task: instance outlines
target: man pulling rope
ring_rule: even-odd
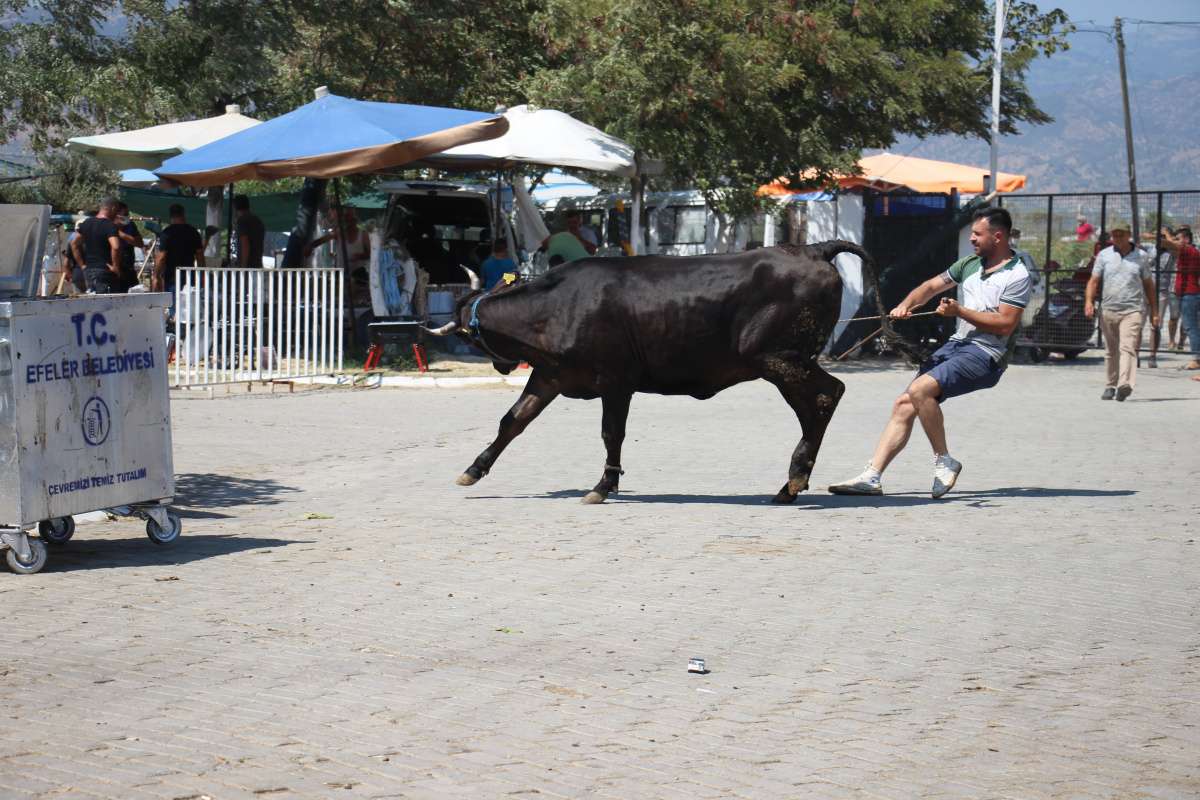
[[[947,271],[917,286],[888,316],[899,321],[914,316],[913,311],[937,295],[955,286],[962,287],[963,303],[943,297],[935,313],[958,319],[956,334],[921,365],[916,377],[897,399],[870,462],[861,474],[843,483],[831,485],[829,491],[836,494],[882,495],[882,473],[905,446],[918,418],[935,452],[932,497],[941,498],[954,486],[963,465],[949,455],[940,403],[948,398],[995,386],[1006,369],[1013,337],[1031,293],[1031,278],[1020,258],[1012,251],[1009,240],[1012,224],[1009,212],[1001,208],[988,208],[975,213],[970,239],[976,255],[956,261]]]

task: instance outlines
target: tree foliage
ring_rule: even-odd
[[[852,168],[861,149],[890,146],[898,134],[986,135],[990,89],[991,7],[982,0],[277,0],[0,0],[0,18],[11,21],[0,31],[0,141],[21,134],[39,151],[51,150],[72,136],[212,115],[234,101],[261,118],[277,115],[310,100],[317,84],[354,97],[488,110],[529,99],[566,111],[627,140],[666,163],[665,184],[701,187],[717,205],[739,215],[754,202],[753,188],[781,175],[819,178]],[[1023,80],[1031,59],[1064,46],[1062,11],[1042,12],[1030,1],[1010,1],[1003,87],[1003,131],[1047,121]]]
[[[91,157],[60,150],[43,153],[33,171],[41,177],[32,180],[8,183],[0,187],[0,202],[48,204],[58,211],[67,212],[94,210],[99,199],[116,191],[118,176]]]
[[[672,185],[696,185],[739,216],[754,202],[753,188],[780,176],[803,176],[809,181],[852,169],[861,149],[888,147],[899,134],[986,135],[990,94],[991,8],[982,0],[661,0],[649,12],[644,0],[546,0],[546,10],[534,19],[558,64],[535,74],[527,83],[531,95],[545,104],[577,114],[665,160]],[[1032,3],[1014,2],[1010,11],[1002,108],[1004,132],[1014,132],[1019,124],[1049,121],[1027,92],[1023,76],[1033,56],[1066,46],[1053,30],[1067,20],[1060,10],[1041,14]]]

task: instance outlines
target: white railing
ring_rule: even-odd
[[[190,387],[332,375],[343,370],[344,275],[341,269],[179,268],[176,279],[175,358],[171,371],[171,386]]]

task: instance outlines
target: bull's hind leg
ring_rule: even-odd
[[[558,394],[558,389],[554,383],[539,376],[536,369],[531,375],[519,399],[501,419],[497,438],[483,451],[456,481],[459,485],[466,486],[473,485],[488,473],[500,455],[512,440],[518,436],[527,426]]]
[[[798,493],[806,489],[825,432],[835,409],[844,391],[844,383],[824,371],[814,360],[793,362],[780,357],[772,357],[764,360],[763,377],[775,385],[796,414],[802,426],[802,438],[794,450],[789,464],[788,481],[773,499],[775,503],[793,503]]]
[[[602,400],[603,407],[602,418],[602,436],[606,449],[606,462],[602,478],[596,485],[581,501],[586,504],[595,504],[604,502],[610,494],[618,491],[619,478],[622,473],[620,463],[622,446],[626,431],[626,423],[632,394],[619,394],[617,395],[603,395]]]

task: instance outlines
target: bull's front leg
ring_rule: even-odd
[[[497,438],[477,456],[473,463],[456,481],[458,485],[467,486],[475,484],[489,472],[497,459],[511,441],[519,435],[558,394],[558,389],[552,381],[540,377],[536,369],[531,375],[519,399],[501,419]]]
[[[844,384],[814,362],[798,364],[772,359],[766,362],[764,377],[775,385],[796,414],[802,428],[802,438],[794,449],[789,464],[788,481],[773,498],[774,503],[793,503],[800,492],[808,488],[810,476],[826,430],[844,390]]]
[[[603,411],[602,416],[602,436],[606,449],[606,463],[602,477],[596,485],[581,501],[586,504],[595,504],[604,502],[609,495],[617,492],[621,473],[621,450],[626,431],[626,422],[632,395],[628,394],[602,396]]]

